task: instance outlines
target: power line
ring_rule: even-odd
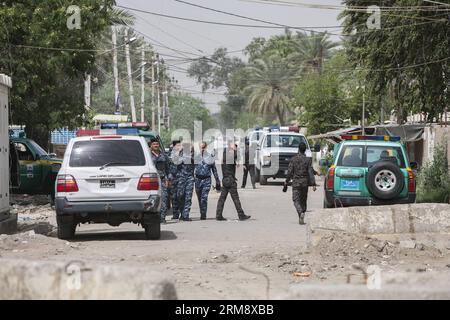
[[[136,16],[149,25],[159,30],[163,33],[171,37],[179,42],[184,44],[197,51],[201,53],[201,54],[205,54],[206,53],[202,50],[197,48],[173,35],[159,27],[153,24],[152,24],[147,20],[140,16],[136,15]]]
[[[284,28],[297,29],[303,30],[306,31],[313,31],[307,29],[314,28],[312,27],[300,27],[290,26],[274,22],[264,20],[250,17],[237,14],[220,10],[208,7],[203,6],[182,0],[174,0],[174,1],[188,5],[211,11],[240,18],[249,20],[257,22],[260,22],[280,27]],[[333,26],[329,27],[323,26],[321,27],[314,27],[316,29],[327,28],[338,28],[342,26]]]
[[[70,48],[66,48],[48,47],[38,46],[24,45],[12,44],[8,44],[11,46],[19,48],[34,49],[41,50],[60,51],[64,51],[83,52],[98,52],[107,53],[112,51],[112,49],[107,50],[97,49],[88,49]]]
[[[283,29],[287,26],[280,26],[272,25],[274,26],[260,25],[239,24],[233,23],[228,23],[215,21],[211,21],[196,19],[182,17],[163,14],[140,9],[133,8],[119,5],[116,6],[124,9],[138,12],[145,13],[157,16],[174,19],[188,21],[193,22],[210,24],[226,26],[242,27],[253,28],[279,29]],[[309,28],[299,27],[292,27],[292,29],[297,29],[306,30]],[[310,27],[313,28],[315,27]]]
[[[140,9],[132,8],[124,6],[116,6],[121,8],[133,11],[140,12],[163,17],[193,22],[211,24],[228,26],[241,27],[259,28],[280,29],[290,29],[308,31],[312,33],[318,33],[318,31],[312,30],[317,27],[297,27],[273,23],[274,25],[269,26],[265,25],[254,25],[244,24],[226,23],[222,22],[201,20],[163,14]],[[347,37],[351,37],[357,34],[362,34],[372,32],[375,30],[368,30],[366,31],[362,31],[352,34],[339,34],[331,32],[327,32],[327,34],[331,35]],[[428,20],[429,23],[436,22],[446,22],[446,19],[439,19],[437,20],[425,17],[419,17],[401,16],[405,18],[416,19],[423,19]],[[392,27],[389,29],[397,28],[410,27],[413,25],[409,24],[400,26]],[[318,27],[319,28],[345,28],[345,26],[329,26],[327,27]],[[244,17],[252,20],[255,18],[248,17]],[[272,23],[267,21],[264,23]],[[235,14],[229,13],[233,16]]]
[[[314,4],[298,2],[294,2],[283,0],[242,0],[240,1],[251,2],[266,4],[275,4],[282,5],[295,6],[307,8],[312,9],[337,10],[362,11],[366,11],[368,6],[350,6],[336,5],[318,4]],[[436,6],[377,6],[383,11],[415,11],[413,10],[422,11],[430,11],[434,10],[443,11],[449,11],[443,8],[444,3],[441,3],[434,1],[423,0],[432,3],[439,4],[441,5]]]

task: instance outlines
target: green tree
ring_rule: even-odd
[[[307,71],[312,71],[321,72],[324,61],[330,58],[332,54],[332,49],[338,46],[338,43],[331,41],[327,32],[320,33],[312,32],[309,36],[305,33],[297,32],[297,36],[293,40],[291,45],[293,52],[290,56],[294,64],[302,65],[303,69]]]
[[[293,78],[295,74],[295,70],[284,60],[275,55],[267,56],[261,59],[256,59],[247,69],[250,75],[249,84],[243,90],[249,92],[247,105],[250,112],[255,112],[269,119],[277,118],[281,125],[285,123],[289,110],[289,95]]]
[[[169,145],[171,141],[172,132],[177,129],[186,129],[190,132],[192,137],[194,133],[194,121],[201,121],[203,131],[216,127],[216,123],[210,114],[203,101],[186,94],[176,94],[169,97],[171,125],[170,130],[163,130],[162,135],[165,145]]]
[[[448,164],[447,149],[444,145],[440,145],[435,148],[433,161],[427,164],[421,169],[417,178],[417,202],[422,203],[431,202],[448,203],[450,199],[450,178]]]
[[[349,69],[349,63],[345,54],[343,51],[336,51],[332,57],[324,64],[322,73],[313,72],[304,75],[297,83],[293,91],[292,108],[297,108],[302,111],[298,114],[298,122],[303,125],[307,126],[309,134],[316,134],[328,132],[339,128],[348,126],[361,120],[361,113],[363,98],[363,90],[361,86],[361,82],[362,75],[358,72],[339,72],[339,70]],[[371,119],[378,118],[376,106],[370,99],[366,98],[366,115]]]
[[[64,126],[76,126],[82,123],[84,111],[83,92],[84,75],[93,71],[99,37],[112,23],[123,22],[128,17],[125,12],[114,10],[114,0],[80,0],[75,4],[80,8],[81,22],[81,29],[68,30],[67,23],[68,15],[65,10],[74,3],[68,0],[50,1],[51,0],[35,1],[18,0],[0,3],[0,73],[6,73],[12,76],[14,83],[11,93],[11,110],[13,123],[26,125],[27,134],[46,147],[48,130]],[[59,50],[49,48],[64,48]]]
[[[437,116],[448,107],[450,100],[449,82],[450,78],[450,65],[448,56],[450,21],[448,17],[448,12],[435,4],[416,0],[391,0],[382,4],[387,10],[381,11],[381,29],[368,29],[367,24],[370,15],[363,10],[344,10],[341,16],[344,20],[344,33],[353,35],[346,36],[345,47],[354,68],[366,69],[365,82],[372,96],[388,96],[399,123],[403,123],[410,112],[425,112],[428,116],[428,121]],[[348,7],[360,6],[360,1],[354,0],[344,0],[343,3]],[[404,10],[403,7],[410,7],[410,10]]]
[[[240,69],[245,66],[244,62],[240,59],[236,57],[231,57],[229,56],[226,48],[217,48],[211,57],[203,57],[198,59],[191,64],[188,69],[188,75],[191,77],[196,79],[197,83],[202,85],[203,91],[213,88],[228,87],[230,78],[233,72]]]

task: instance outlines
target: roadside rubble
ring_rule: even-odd
[[[55,212],[50,204],[47,196],[12,195],[12,212],[18,215],[18,233],[27,232],[33,230],[36,234],[40,234],[53,237],[56,237],[56,226],[51,218],[55,216]]]

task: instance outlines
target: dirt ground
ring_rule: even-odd
[[[335,284],[350,283],[364,283],[363,275],[368,265],[377,265],[385,272],[402,271],[412,273],[450,272],[450,238],[443,234],[437,246],[435,239],[425,236],[415,239],[383,239],[345,234],[332,234],[324,238],[311,250],[306,249],[306,227],[299,225],[291,200],[291,193],[282,193],[280,183],[253,189],[240,190],[244,210],[253,217],[248,221],[240,222],[230,200],[228,199],[224,214],[230,220],[223,222],[214,221],[213,217],[218,194],[212,191],[210,197],[209,220],[200,221],[197,200],[193,198],[192,222],[180,222],[170,221],[162,227],[162,238],[158,241],[146,241],[141,226],[129,224],[114,228],[106,225],[85,225],[78,227],[75,239],[69,242],[57,239],[55,235],[55,213],[44,197],[15,197],[14,209],[18,213],[20,233],[13,235],[0,235],[0,258],[18,258],[44,260],[81,261],[91,264],[111,264],[148,267],[153,270],[162,272],[174,281],[179,299],[258,299],[275,298],[285,293],[292,284],[305,283]],[[322,206],[322,195],[320,190],[310,195],[308,215]]]

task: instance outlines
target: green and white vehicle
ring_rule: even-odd
[[[412,169],[416,168],[418,164],[409,162],[406,150],[399,137],[379,136],[348,136],[342,136],[343,141],[335,145],[333,161],[329,163],[325,160],[321,160],[321,166],[329,166],[324,185],[325,190],[324,207],[329,208],[347,206],[358,206],[414,203],[416,198],[415,179]]]

